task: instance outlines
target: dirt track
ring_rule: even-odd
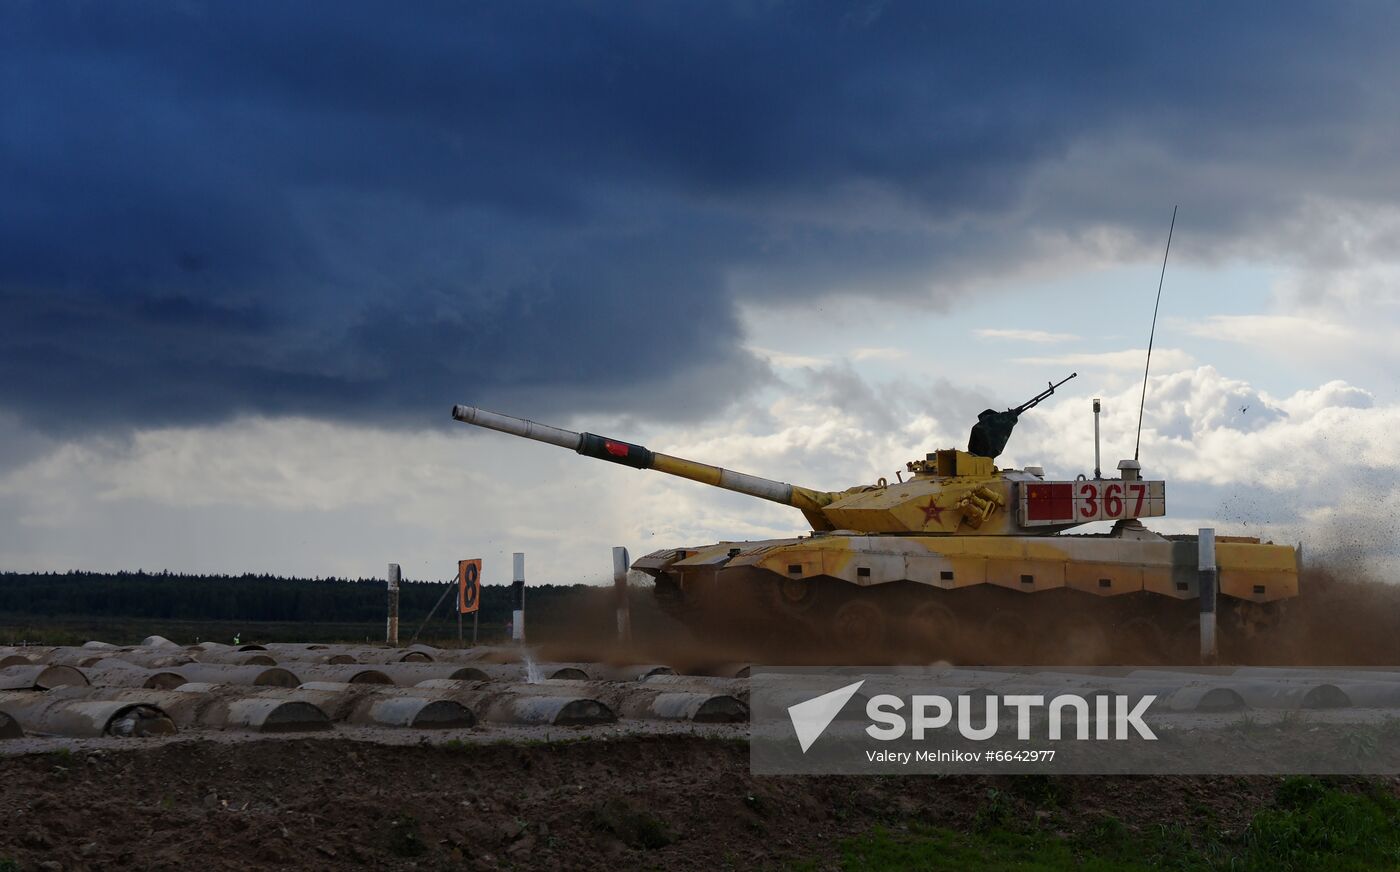
[[[1274,793],[1276,778],[880,778],[876,777],[756,778],[748,774],[747,745],[740,741],[682,737],[631,737],[615,739],[529,744],[388,746],[335,739],[305,739],[247,743],[179,742],[145,750],[37,754],[6,758],[0,792],[0,859],[14,859],[21,869],[190,869],[216,872],[281,866],[300,869],[623,868],[761,868],[804,858],[832,865],[840,839],[879,824],[897,827],[919,822],[965,829],[994,790],[1011,799],[1014,815],[1058,831],[1076,832],[1107,814],[1142,828],[1208,814],[1225,830],[1240,828]]]
[[[835,865],[841,840],[878,826],[938,825],[966,831],[993,800],[1011,803],[1014,818],[1056,833],[1079,833],[1109,815],[1136,829],[1208,818],[1220,831],[1238,831],[1272,798],[1280,779],[1267,777],[868,777],[756,778],[748,773],[748,747],[743,740],[679,734],[640,736],[569,730],[538,737],[551,740],[449,744],[401,731],[391,744],[346,731],[337,737],[256,741],[203,740],[13,740],[46,752],[0,756],[0,870],[11,860],[22,870],[155,869],[247,872],[251,869],[675,868],[684,869],[780,867],[789,861],[814,860],[823,868]],[[1267,639],[1251,640],[1244,662],[1329,664],[1400,663],[1400,587],[1315,576]],[[673,637],[641,652],[646,662],[739,659],[739,655]],[[620,655],[595,639],[559,642],[559,658]]]

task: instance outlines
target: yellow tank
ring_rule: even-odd
[[[657,599],[667,611],[703,633],[760,642],[773,637],[789,647],[796,636],[811,644],[815,660],[825,651],[883,656],[896,653],[987,662],[1035,658],[1170,660],[1186,656],[1198,618],[1198,544],[1195,536],[1162,536],[1137,520],[1166,514],[1166,482],[1142,479],[1137,461],[1119,462],[1120,477],[1048,481],[1039,468],[1001,469],[994,465],[1020,414],[1055,392],[1056,384],[1027,403],[1005,411],[983,411],[969,439],[969,450],[942,449],[907,463],[907,475],[833,492],[801,487],[656,452],[624,441],[560,429],[472,407],[453,406],[458,421],[564,447],[590,457],[676,476],[794,507],[802,512],[813,532],[795,538],[666,548],[637,559],[632,567],[655,577]],[[1270,605],[1298,594],[1298,550],[1249,538],[1217,537],[1219,606],[1226,626],[1251,632],[1271,619]],[[1114,522],[1108,533],[1072,535],[1065,530],[1101,520]]]

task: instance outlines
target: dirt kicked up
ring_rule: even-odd
[[[1262,812],[1276,807],[1291,785],[1282,778],[982,777],[883,777],[757,778],[750,775],[744,741],[682,736],[628,737],[544,743],[382,745],[338,739],[297,739],[241,743],[179,741],[139,751],[80,750],[9,757],[0,762],[0,869],[248,870],[279,867],[302,869],[664,869],[895,867],[940,834],[982,833],[991,838],[1030,839],[1036,856],[1105,850],[1105,838],[1138,845],[1172,831],[1191,851],[1208,852],[1211,844],[1243,843]],[[1344,791],[1395,794],[1398,784],[1390,781],[1336,782]],[[939,856],[968,858],[968,846],[939,845]]]

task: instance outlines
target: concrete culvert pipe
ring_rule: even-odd
[[[251,686],[296,687],[302,683],[302,679],[296,674],[282,667],[241,666],[193,663],[170,670],[179,674],[188,682],[204,682],[222,684]]]
[[[482,669],[471,666],[437,663],[395,663],[376,666],[376,670],[389,676],[395,684],[402,686],[412,686],[429,679],[438,679],[472,681],[487,680],[487,675]]]
[[[705,677],[730,678],[750,678],[751,665],[747,663],[722,663],[720,664],[709,664],[683,670],[681,674]]]
[[[1353,703],[1345,688],[1332,684],[1321,684],[1309,689],[1302,699],[1302,707],[1306,709],[1324,709],[1350,707]]]
[[[310,690],[303,686],[295,689],[277,688],[262,689],[253,694],[257,698],[308,702],[320,709],[333,724],[348,719],[353,709],[362,698],[364,693],[370,686],[344,685],[345,690]]]
[[[352,690],[365,687],[362,685],[353,685],[347,682],[313,681],[308,681],[299,686],[298,690],[321,691],[343,691]]]
[[[280,652],[276,655],[296,668],[303,664],[318,665],[355,665],[360,663],[354,655],[343,652],[330,653],[322,652],[300,652],[294,655],[288,655]]]
[[[169,671],[153,670],[140,687],[147,689],[172,690],[186,683],[185,678],[178,673]]]
[[[1246,707],[1244,699],[1237,693],[1229,688],[1199,684],[1179,688],[1165,697],[1165,705],[1168,710],[1179,712],[1222,712],[1239,711]]]
[[[747,721],[749,712],[748,707],[736,698],[728,695],[684,692],[669,692],[652,695],[634,696],[622,705],[620,713],[622,717],[655,720],[675,720],[702,723],[733,723]]]
[[[149,705],[133,705],[120,711],[109,720],[106,731],[107,735],[122,737],[142,737],[174,734],[177,730],[172,720],[160,709]]]
[[[89,682],[82,672],[70,666],[38,665],[0,667],[0,690],[47,690],[55,687],[70,686],[87,686]]]
[[[106,687],[102,688],[91,688],[82,698],[90,700],[104,700],[157,708],[181,730],[200,727],[200,716],[202,712],[217,702],[217,697],[206,693],[188,693],[165,690],[150,690]]]
[[[1383,668],[1355,668],[1325,667],[1307,670],[1312,679],[1333,682],[1358,681],[1367,682],[1400,682],[1400,672],[1393,671],[1393,667]],[[1273,667],[1238,667],[1232,670],[1231,678],[1240,680],[1267,679],[1295,679],[1300,677],[1301,670],[1297,668]]]
[[[317,651],[308,651],[291,654],[276,651],[275,656],[292,668],[299,668],[303,665],[355,665],[360,662],[351,654],[342,652],[328,653]]]
[[[109,659],[120,660],[142,667],[155,669],[175,667],[195,662],[195,660],[180,650],[172,650],[157,648],[141,649],[113,654]]]
[[[429,679],[418,683],[404,690],[429,691],[478,692],[507,692],[518,688],[492,688],[489,683],[446,679]],[[542,694],[550,691],[541,690]]]
[[[0,710],[0,740],[19,738],[24,738],[24,732],[18,721],[5,712]]]
[[[521,649],[515,647],[487,646],[478,646],[462,649],[440,649],[419,645],[412,646],[412,650],[418,650],[430,654],[435,661],[469,663],[476,665],[485,663],[500,665],[522,662]]]
[[[162,636],[157,635],[153,635],[147,637],[141,641],[140,646],[148,648],[179,649],[181,646]]]
[[[358,665],[333,665],[297,664],[297,670],[304,682],[330,682],[360,685],[368,684],[383,685],[392,685],[396,682],[392,677],[379,669]]]
[[[1219,684],[1237,692],[1251,708],[1268,709],[1318,709],[1347,707],[1353,705],[1350,699],[1337,685],[1305,681],[1258,681]]]
[[[109,658],[82,670],[91,685],[101,687],[157,688],[168,689],[183,683],[185,679],[173,670],[159,670],[144,668],[119,660]]]
[[[196,658],[198,662],[225,665],[258,666],[275,666],[279,663],[272,655],[266,652],[216,651],[200,652]]]
[[[590,677],[602,680],[621,681],[642,681],[654,676],[675,674],[674,670],[668,666],[657,664],[646,664],[642,665],[626,665],[622,666],[600,665],[592,670]]]
[[[450,729],[469,728],[476,725],[477,717],[471,709],[457,700],[442,698],[403,696],[392,696],[382,698],[370,697],[357,706],[350,719],[352,723],[370,725],[424,729]]]
[[[299,652],[325,652],[330,649],[328,645],[317,643],[296,643],[272,642],[262,647],[267,650],[279,654],[293,654]]]
[[[337,646],[323,653],[334,653],[347,654],[355,657],[357,662],[371,664],[416,663],[428,663],[434,661],[434,657],[426,651],[418,649],[381,648],[366,646]]]
[[[567,696],[503,695],[492,701],[487,708],[487,719],[495,722],[519,724],[537,724],[557,726],[577,726],[612,723],[617,720],[615,713],[600,701],[584,697]]]
[[[471,668],[479,672],[481,677],[475,680],[486,680],[508,682],[528,682],[528,671],[524,664],[495,664],[479,662]],[[577,665],[552,663],[542,663],[537,666],[540,677],[545,680],[588,680],[590,676],[585,668]]]
[[[158,707],[142,702],[35,695],[35,700],[27,702],[5,699],[5,711],[18,720],[27,734],[45,734],[71,738],[94,738],[106,735],[141,737],[172,734],[176,731],[173,721]]]
[[[36,662],[41,660],[58,646],[24,645],[19,646],[11,645],[0,646],[0,655],[18,655],[25,656]]]
[[[53,648],[41,658],[42,662],[53,665],[64,665],[84,668],[104,661],[121,652],[116,650],[104,651],[65,646]]]
[[[316,731],[330,729],[331,720],[319,707],[307,701],[258,698],[246,698],[231,701],[222,707],[224,726],[234,729],[242,729],[264,733]]]
[[[434,656],[422,651],[373,651],[369,652],[360,652],[355,654],[359,662],[384,664],[405,663],[429,663],[434,662]]]
[[[1391,708],[1400,707],[1400,683],[1389,681],[1371,682],[1353,681],[1337,682],[1337,686],[1345,693],[1352,705],[1367,708]]]
[[[750,690],[749,680],[743,679],[735,679],[706,676],[682,675],[659,675],[650,677],[643,682],[643,686],[665,692],[704,692],[714,694],[726,694],[734,697],[747,704]]]

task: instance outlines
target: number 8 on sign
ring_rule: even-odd
[[[477,612],[479,608],[480,596],[480,589],[481,559],[459,560],[459,612],[463,614]]]

